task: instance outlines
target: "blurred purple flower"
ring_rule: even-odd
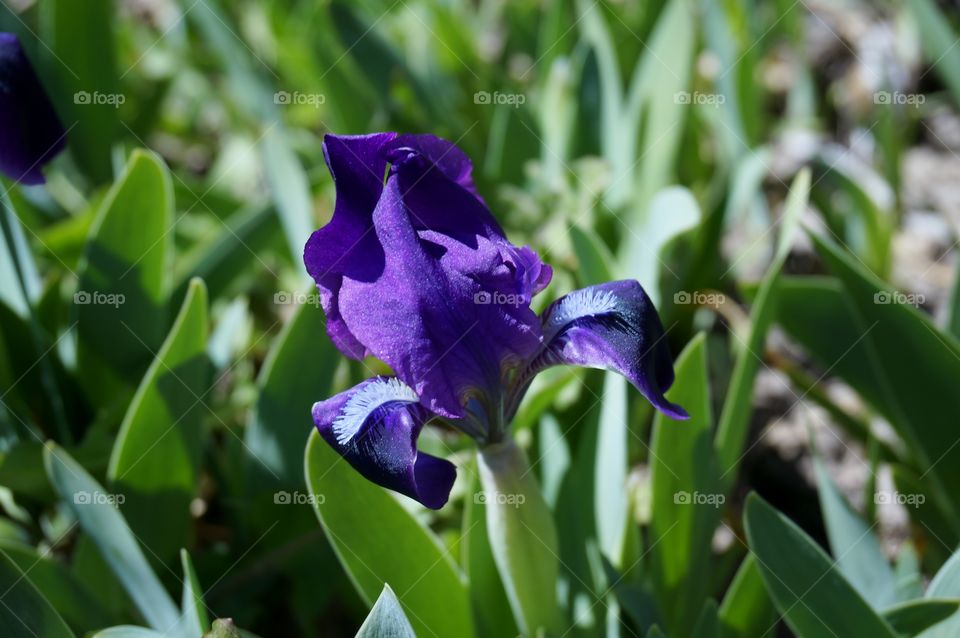
[[[66,133],[20,44],[16,34],[0,32],[0,171],[14,181],[30,185],[44,183],[44,178],[40,168],[65,148]]]
[[[360,136],[326,136],[323,150],[336,186],[336,206],[330,223],[313,233],[305,246],[304,264],[318,285],[331,339],[346,356],[359,359],[371,354],[390,365],[397,377],[376,377],[314,406],[312,415],[322,437],[366,478],[436,509],[445,504],[456,475],[450,462],[417,451],[416,442],[424,423],[440,418],[486,445],[504,439],[523,394],[536,374],[549,366],[570,364],[613,370],[624,374],[653,405],[672,418],[686,418],[686,412],[662,396],[673,382],[672,362],[655,308],[637,281],[612,282],[575,291],[557,300],[539,318],[530,307],[531,298],[548,285],[553,272],[530,247],[512,245],[474,188],[470,159],[452,143],[437,137],[382,133]]]

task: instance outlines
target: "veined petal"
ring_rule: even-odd
[[[543,314],[544,348],[529,367],[532,373],[553,365],[569,364],[615,371],[623,374],[660,412],[677,419],[689,418],[683,408],[669,402],[664,395],[674,381],[673,365],[659,317],[651,301],[637,280],[627,280],[606,283],[574,291],[554,302]]]
[[[412,389],[396,378],[377,377],[365,381],[351,389],[314,405],[312,412],[314,421],[322,437],[362,475],[372,482],[410,497],[432,509],[439,509],[446,503],[456,476],[455,466],[447,461],[418,451],[416,445],[421,429],[430,416]]]
[[[66,147],[66,133],[49,99],[24,53],[17,37],[11,33],[0,33],[0,170],[11,179],[28,185],[44,183],[44,178],[40,168]]]

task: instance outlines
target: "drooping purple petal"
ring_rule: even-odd
[[[42,167],[65,148],[66,133],[16,36],[10,33],[0,33],[0,171],[10,178],[21,183],[31,185],[44,183]]]
[[[421,429],[431,415],[419,403],[415,392],[396,378],[376,377],[365,381],[351,389],[313,405],[313,419],[322,437],[362,475],[372,482],[410,497],[432,509],[439,509],[446,503],[456,476],[455,466],[447,461],[418,451],[416,445]]]
[[[337,183],[337,206],[333,221],[310,238],[305,253],[306,266],[322,291],[332,337],[347,356],[375,355],[391,366],[399,378],[412,387],[431,411],[450,418],[463,418],[469,398],[482,394],[499,395],[504,370],[530,357],[540,345],[540,320],[529,307],[530,298],[548,284],[551,272],[530,248],[512,246],[473,188],[469,161],[454,145],[434,137],[381,135],[349,138],[353,146],[336,145],[347,138],[327,138],[328,160]],[[367,159],[353,162],[349,184],[337,173],[342,153]],[[364,170],[370,175],[387,172],[385,185],[353,175]],[[336,221],[341,212],[341,197],[353,227]],[[364,195],[346,191],[363,188]]]
[[[633,279],[606,283],[574,291],[554,302],[543,314],[544,347],[531,366],[534,372],[553,365],[569,364],[611,370],[622,374],[660,411],[675,419],[689,418],[684,409],[666,400],[664,394],[674,381],[674,371],[663,328],[656,310],[640,284]]]

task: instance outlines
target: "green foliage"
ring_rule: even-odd
[[[116,438],[107,473],[113,491],[124,496],[124,511],[136,535],[161,559],[167,559],[189,541],[189,507],[197,486],[200,461],[205,439],[202,418],[201,396],[208,386],[208,363],[205,350],[207,339],[207,295],[202,280],[194,280],[170,333],[154,359],[129,407]]]
[[[544,499],[524,453],[511,441],[486,446],[477,456],[483,496],[486,501],[486,523],[491,551],[518,626],[524,634],[531,635],[544,631],[551,632],[561,628],[561,618],[556,596],[559,567],[559,547],[553,515]]]
[[[245,446],[253,453],[249,468],[251,485],[258,486],[277,483],[281,486],[295,488],[302,484],[302,472],[294,472],[295,460],[302,460],[305,436],[311,425],[310,410],[317,397],[332,394],[338,354],[325,333],[324,318],[315,305],[305,305],[298,307],[277,338],[263,365],[258,382],[259,389],[255,414],[245,432]]]
[[[385,585],[383,590],[357,634],[357,638],[415,638],[415,634],[401,607],[399,602],[389,585]]]
[[[4,603],[0,608],[0,622],[5,629],[5,634],[17,638],[32,636],[39,638],[73,638],[74,634],[47,599],[36,589],[18,566],[4,553],[0,551],[0,585],[4,592]]]
[[[151,627],[162,632],[175,628],[179,622],[179,615],[173,602],[148,564],[138,541],[115,505],[117,495],[111,495],[63,450],[51,444],[44,450],[44,462],[52,485],[87,535],[91,537],[143,617]],[[113,503],[105,497],[114,496]]]
[[[794,632],[800,637],[816,637],[832,631],[847,635],[896,636],[892,627],[876,614],[834,566],[829,558],[814,541],[792,522],[754,494],[748,498],[745,516],[745,525],[751,549],[756,556],[767,587],[778,609]]]
[[[960,447],[957,443],[960,303],[952,238],[913,249],[918,211],[950,212],[948,197],[916,176],[916,155],[951,166],[951,123],[960,104],[960,22],[934,0],[830,8],[780,3],[405,0],[399,3],[182,0],[176,3],[46,0],[8,3],[0,10],[0,30],[16,32],[67,129],[68,152],[45,166],[46,187],[0,183],[0,634],[5,636],[122,638],[300,636],[509,636],[749,638],[775,634],[944,638],[960,635]],[[448,506],[432,513],[363,479],[313,432],[311,406],[363,378],[391,371],[380,361],[347,362],[326,334],[326,315],[302,264],[303,243],[332,216],[336,188],[323,163],[322,136],[380,131],[436,134],[454,141],[472,158],[477,189],[516,245],[529,244],[554,268],[553,283],[533,301],[534,309],[575,288],[623,278],[639,279],[662,317],[677,377],[666,395],[692,415],[683,423],[662,416],[616,373],[555,367],[535,379],[512,424],[513,443],[480,451],[453,423],[430,422],[419,445],[457,464],[458,478]],[[826,431],[855,458],[856,495],[820,437]],[[803,424],[814,415],[810,441],[785,454],[781,426]],[[932,290],[926,302],[901,303],[896,286],[921,285]],[[906,498],[893,544],[883,506]],[[920,276],[905,254],[935,253]],[[878,90],[913,100],[883,104]],[[510,104],[480,99],[500,93]]]
[[[468,596],[463,577],[447,550],[441,546],[439,539],[388,493],[363,478],[347,464],[313,432],[307,445],[305,462],[307,485],[314,500],[316,513],[330,542],[355,586],[368,603],[375,601],[386,582],[400,592],[399,598],[415,628],[422,633],[429,629],[445,635],[473,636],[473,628]],[[369,512],[376,512],[376,521],[368,519]]]
[[[886,559],[872,530],[852,509],[834,485],[820,460],[815,464],[820,502],[832,554],[837,557],[836,561],[838,569],[872,607],[879,609],[891,605],[896,601],[895,582],[893,571]]]
[[[57,105],[71,141],[70,148],[78,165],[96,185],[108,182],[112,176],[111,161],[112,146],[121,130],[118,109],[127,101],[120,89],[121,76],[116,59],[115,15],[110,0],[92,0],[81,5],[70,0],[53,0],[43,4],[40,35],[41,50],[47,57],[46,66],[50,71],[50,84],[56,88]]]
[[[761,635],[776,622],[776,611],[767,591],[755,556],[751,554],[742,561],[719,609],[719,618],[721,625],[721,635],[727,638]]]
[[[692,340],[677,361],[675,382],[667,396],[671,401],[685,406],[691,417],[689,421],[676,423],[661,415],[655,416],[651,441],[651,482],[652,502],[650,570],[666,625],[671,631],[683,635],[691,631],[708,593],[706,576],[711,570],[710,542],[719,519],[723,503],[718,470],[711,434],[713,423],[707,367],[706,341],[702,333]],[[696,581],[691,581],[689,574],[702,574]]]
[[[122,176],[113,186],[101,205],[94,221],[78,271],[79,281],[75,301],[77,337],[77,365],[83,372],[80,379],[91,398],[99,404],[114,406],[129,399],[138,380],[160,346],[168,324],[165,297],[170,285],[170,267],[172,256],[173,195],[170,176],[162,161],[151,153],[137,150],[132,155]]]
[[[735,478],[733,474],[742,459],[742,450],[745,444],[751,406],[751,392],[756,375],[762,362],[758,353],[763,347],[767,331],[773,320],[776,292],[779,282],[779,274],[786,259],[794,231],[807,200],[811,175],[806,171],[799,174],[793,185],[784,215],[784,220],[773,263],[762,280],[753,306],[749,333],[745,342],[737,343],[738,355],[732,375],[729,391],[717,429],[717,448],[720,459],[721,477],[729,485]]]

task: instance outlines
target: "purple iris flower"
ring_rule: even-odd
[[[397,376],[372,378],[313,407],[313,418],[322,437],[367,479],[437,509],[445,505],[456,475],[452,463],[417,451],[416,442],[425,423],[440,419],[474,437],[482,446],[503,440],[526,389],[535,375],[550,366],[572,364],[621,372],[660,411],[678,420],[688,417],[683,409],[663,397],[675,377],[661,322],[648,296],[636,281],[617,281],[577,290],[558,299],[539,317],[530,307],[531,298],[548,285],[553,272],[530,247],[512,246],[473,185],[471,160],[453,144],[435,136],[382,133],[359,136],[326,136],[322,149],[336,185],[336,206],[330,223],[313,233],[305,246],[304,264],[318,286],[330,337],[344,355],[357,359],[372,355],[387,363]]]
[[[44,183],[44,178],[40,169],[65,147],[66,133],[20,44],[17,36],[11,33],[0,33],[0,171],[12,180],[29,185]]]

